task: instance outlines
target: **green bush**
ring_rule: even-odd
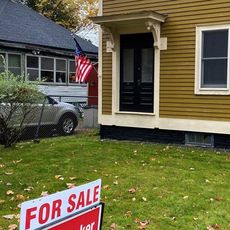
[[[0,143],[6,147],[10,147],[18,141],[24,130],[26,125],[33,116],[34,108],[36,108],[32,105],[41,101],[42,94],[39,92],[37,84],[31,84],[25,81],[25,75],[17,76],[12,73],[8,71],[3,71],[5,72],[0,73]]]

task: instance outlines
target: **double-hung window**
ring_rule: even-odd
[[[230,94],[229,83],[229,50],[230,46],[229,41],[229,35],[230,25],[228,26],[219,26],[201,27],[197,27],[196,57],[196,77],[195,94]]]

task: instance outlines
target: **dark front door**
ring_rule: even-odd
[[[143,112],[153,113],[153,93],[154,86],[153,82],[154,70],[154,58],[153,37],[151,33],[147,33],[145,34],[139,34],[121,35],[120,38],[121,57],[120,64],[121,62],[120,83],[120,111]]]

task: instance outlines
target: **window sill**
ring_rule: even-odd
[[[198,89],[200,90],[195,90],[195,95],[230,95],[230,90],[228,89]]]
[[[115,112],[115,114],[126,115],[134,115],[149,116],[155,116],[155,113],[151,113],[139,112],[132,112],[118,111],[119,112]]]

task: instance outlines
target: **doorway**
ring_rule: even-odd
[[[153,113],[154,111],[153,94],[154,96],[154,58],[153,37],[151,33],[145,33],[143,34],[138,34],[120,35],[120,73],[120,111],[138,112]]]

